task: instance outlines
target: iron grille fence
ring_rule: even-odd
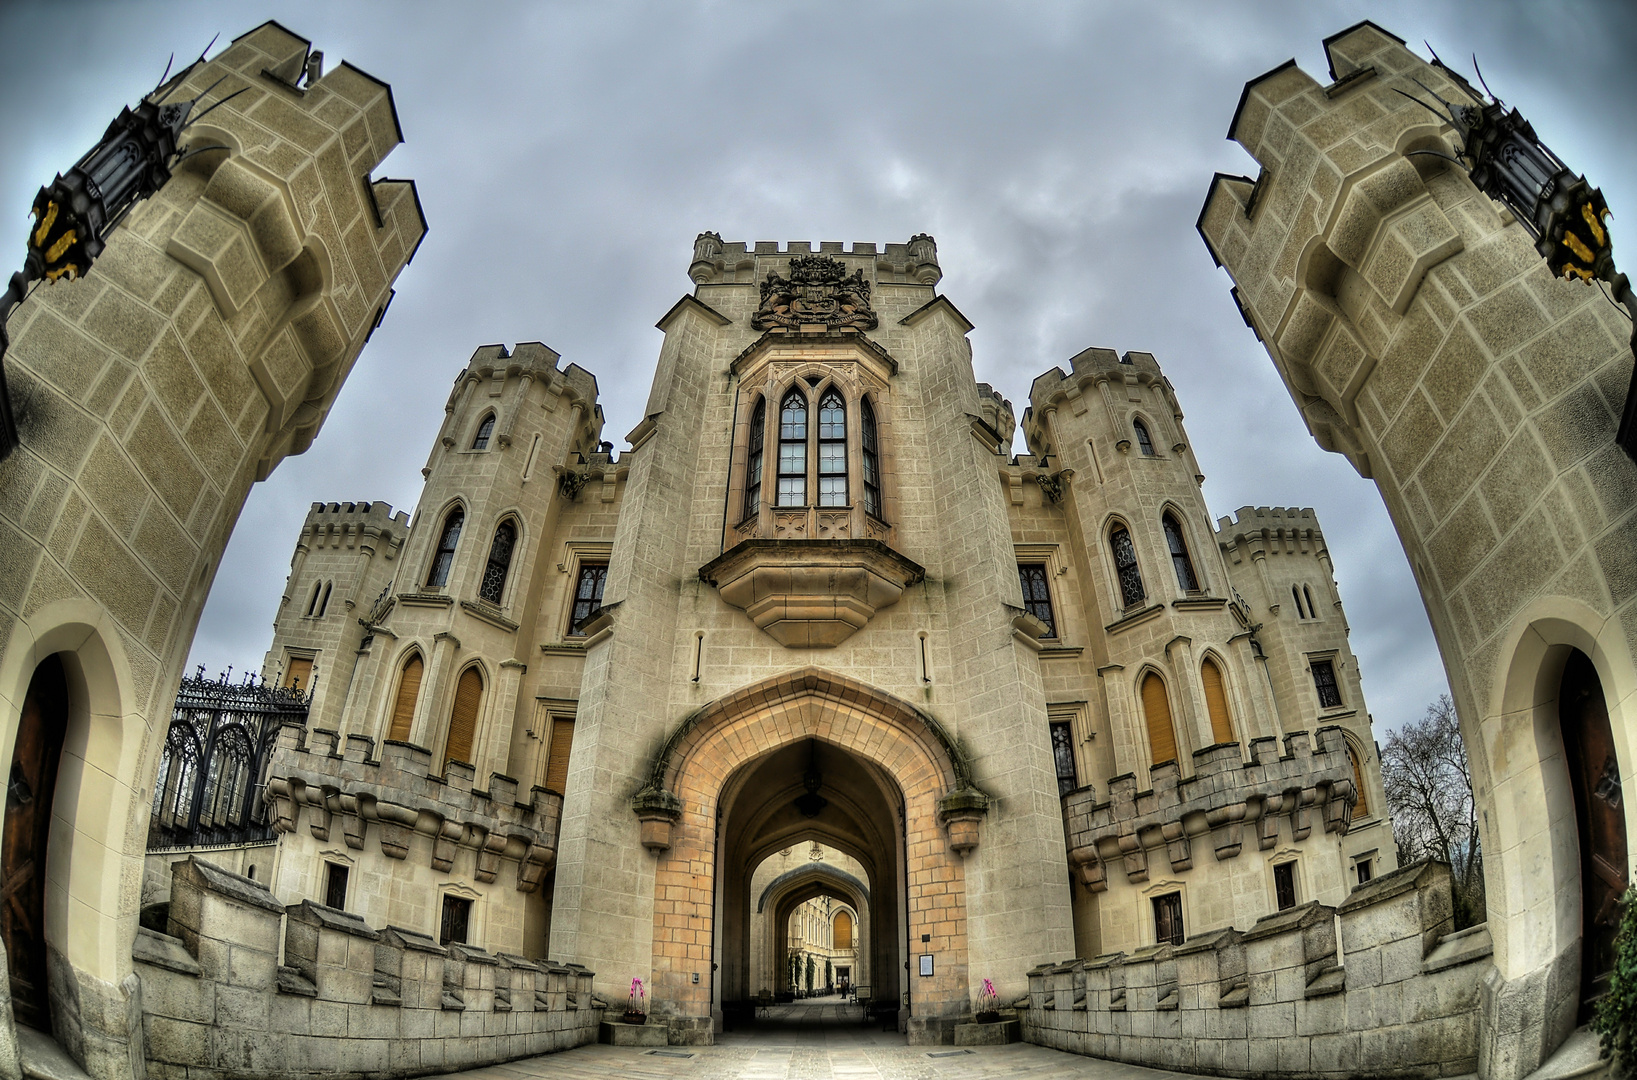
[[[252,677],[231,684],[227,672],[215,679],[205,678],[202,665],[196,675],[182,679],[155,784],[147,847],[150,852],[271,840],[273,835],[263,798],[268,764],[279,729],[286,724],[305,725],[310,698],[298,688],[269,685]]]

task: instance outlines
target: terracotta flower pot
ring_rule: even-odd
[[[646,1023],[646,1013],[634,1011],[626,1011],[623,1015],[622,1022],[629,1024],[635,1024],[640,1025]]]

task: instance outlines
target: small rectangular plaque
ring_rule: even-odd
[[[919,958],[919,972],[921,976],[932,976],[934,973],[934,963],[932,954],[921,954]]]

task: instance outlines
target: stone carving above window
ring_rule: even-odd
[[[820,255],[798,255],[790,260],[788,278],[770,270],[760,286],[761,304],[750,320],[756,330],[798,329],[804,326],[821,326],[832,329],[874,330],[878,325],[878,319],[870,304],[871,286],[860,269],[848,278],[844,262],[836,258]]]

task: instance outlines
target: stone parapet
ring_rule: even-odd
[[[373,739],[351,734],[342,741],[336,732],[288,726],[282,730],[273,758],[267,792],[275,831],[292,834],[304,821],[315,839],[328,842],[336,832],[350,849],[361,850],[371,829],[387,858],[406,859],[414,833],[432,837],[430,864],[434,869],[449,871],[459,847],[476,850],[476,880],[491,884],[500,876],[502,860],[515,866],[516,888],[524,893],[535,891],[555,861],[562,796],[538,787],[531,789],[529,803],[518,802],[517,781],[498,773],[491,774],[487,791],[473,789],[472,767],[452,761],[443,777],[432,771],[430,751],[412,744],[386,740],[375,758]]]
[[[1251,740],[1251,760],[1244,763],[1238,743],[1219,744],[1194,752],[1195,775],[1183,779],[1174,760],[1151,768],[1151,788],[1138,792],[1136,777],[1129,774],[1110,780],[1108,801],[1098,803],[1093,788],[1077,790],[1062,798],[1070,861],[1084,884],[1095,893],[1107,889],[1107,865],[1117,860],[1131,882],[1148,880],[1150,849],[1164,848],[1172,873],[1193,867],[1196,839],[1208,838],[1218,862],[1240,854],[1248,826],[1260,851],[1277,844],[1279,817],[1289,817],[1292,838],[1300,842],[1320,820],[1325,832],[1346,832],[1350,826],[1350,810],[1357,797],[1345,740],[1339,728],[1324,727],[1311,734],[1299,731],[1286,736],[1283,756],[1272,737]]]
[[[282,908],[263,885],[192,857],[174,865],[168,934],[143,930],[133,955],[143,987],[149,1076],[221,1077],[247,1075],[285,1080],[325,1077],[387,1078],[472,1068],[595,1042],[602,1013],[591,996],[592,973],[580,967],[487,952],[467,945],[440,946],[424,934],[396,927],[372,929],[354,915],[307,901]],[[282,941],[286,965],[277,962],[281,916],[286,918]]]
[[[1338,909],[1314,903],[1269,915],[1242,934],[1230,928],[1135,952],[1038,966],[1028,972],[1029,995],[1017,1003],[1025,1040],[1065,1051],[1152,1067],[1233,1077],[1334,1078],[1357,1076],[1428,1078],[1472,1073],[1478,1064],[1479,1002],[1492,951],[1485,925],[1452,933],[1450,871],[1444,864],[1418,863],[1358,887]]]

